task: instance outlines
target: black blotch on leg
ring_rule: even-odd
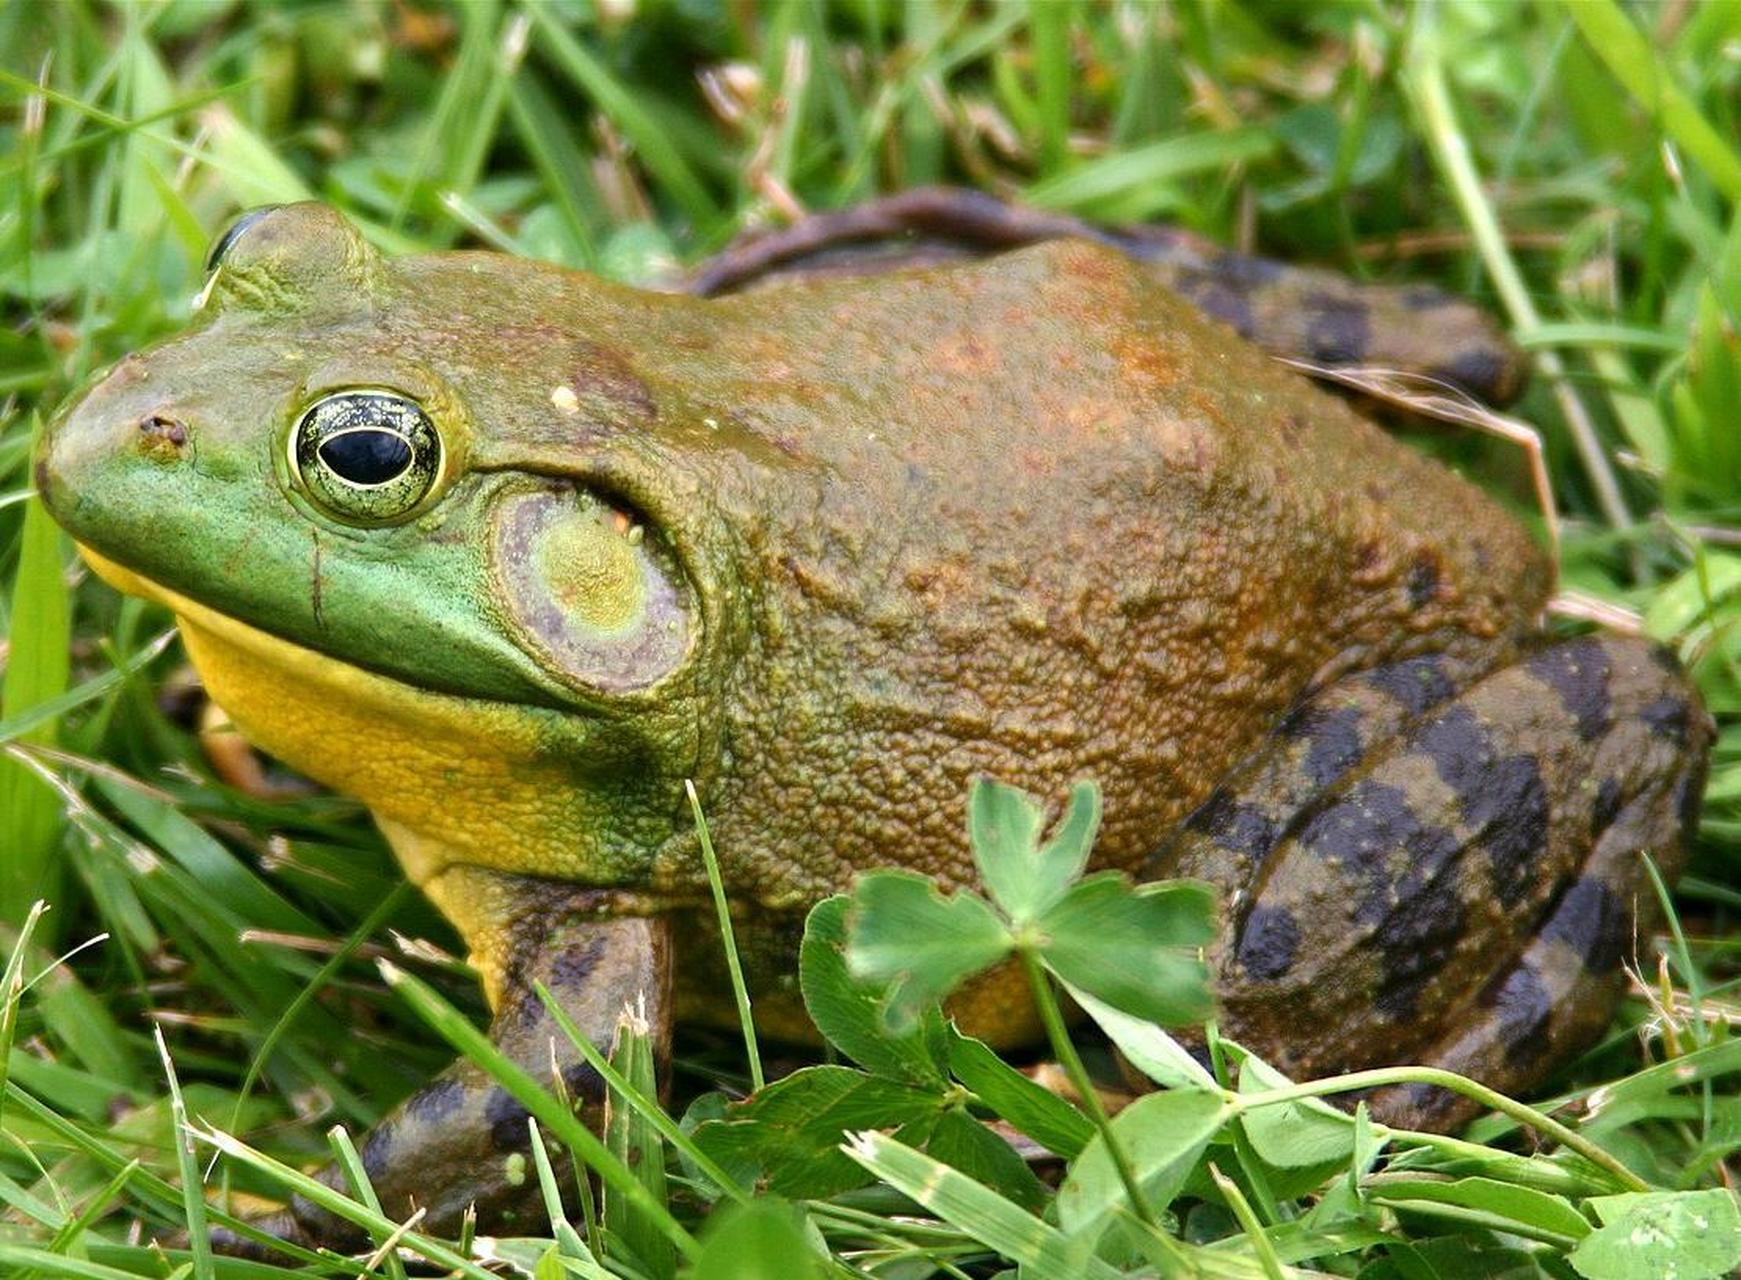
[[[1295,961],[1301,935],[1299,923],[1286,907],[1271,907],[1259,905],[1251,911],[1240,934],[1236,953],[1238,961],[1246,973],[1255,978],[1265,980],[1280,978],[1290,971]]]
[[[1445,672],[1442,660],[1436,656],[1426,656],[1401,661],[1373,670],[1363,677],[1366,683],[1397,701],[1411,713],[1418,715],[1452,697],[1456,691],[1456,686]]]
[[[1243,337],[1250,339],[1257,330],[1249,290],[1233,286],[1208,276],[1179,279],[1179,291],[1204,312],[1228,324]]]
[[[605,1081],[589,1063],[579,1061],[564,1066],[561,1070],[561,1076],[571,1098],[584,1104],[599,1104],[604,1100],[606,1092]]]
[[[1599,785],[1592,806],[1590,831],[1593,837],[1598,836],[1611,825],[1619,810],[1622,797],[1622,784],[1616,779],[1609,778],[1602,781]]]
[[[1355,878],[1354,921],[1372,929],[1372,941],[1382,961],[1383,981],[1375,1003],[1381,1012],[1396,1022],[1413,1018],[1420,994],[1451,956],[1465,928],[1465,909],[1455,887],[1454,872],[1461,846],[1454,831],[1421,822],[1401,788],[1365,779],[1310,819],[1299,834],[1300,845],[1315,856],[1336,863]]]
[[[1464,1105],[1460,1095],[1440,1086],[1421,1083],[1410,1083],[1400,1087],[1398,1092],[1405,1098],[1412,1116],[1410,1124],[1431,1130],[1441,1128],[1443,1118],[1454,1113]]]
[[[1481,999],[1497,1020],[1497,1038],[1503,1046],[1508,1064],[1527,1065],[1541,1059],[1550,1047],[1549,1029],[1553,1010],[1552,1002],[1538,975],[1526,964],[1521,963],[1484,992]]]
[[[1455,856],[1459,847],[1452,831],[1421,823],[1401,788],[1365,779],[1311,818],[1300,832],[1299,843],[1320,858],[1346,866],[1364,877],[1366,892],[1355,910],[1360,923],[1376,923],[1389,907],[1393,889],[1402,898],[1440,872]],[[1401,884],[1392,884],[1393,853],[1406,852],[1406,870]]]
[[[1460,705],[1451,708],[1426,728],[1419,737],[1418,748],[1431,760],[1438,775],[1458,796],[1460,802],[1467,803],[1482,787],[1497,753],[1488,734],[1468,708]]]
[[[1302,308],[1308,347],[1312,358],[1327,364],[1354,364],[1365,359],[1372,343],[1367,312],[1362,304],[1328,293],[1313,293],[1303,299]]]
[[[1530,673],[1554,690],[1568,713],[1574,717],[1579,735],[1584,741],[1593,740],[1609,727],[1611,711],[1609,685],[1611,669],[1607,651],[1599,641],[1587,638],[1554,644],[1532,655],[1526,665]]]
[[[1696,833],[1699,825],[1707,770],[1702,765],[1687,769],[1676,782],[1672,804],[1679,822],[1682,840],[1691,840]]]
[[[443,1075],[407,1099],[405,1117],[418,1125],[437,1126],[446,1121],[463,1106],[466,1090],[463,1081]]]
[[[1360,735],[1361,711],[1352,707],[1327,709],[1306,704],[1284,718],[1279,730],[1283,737],[1306,743],[1303,767],[1306,776],[1318,788],[1329,788],[1359,760],[1365,748]]]
[[[1405,583],[1409,603],[1412,608],[1420,608],[1436,597],[1440,583],[1440,570],[1438,562],[1432,553],[1423,551],[1416,556],[1409,569]]]
[[[529,1131],[527,1123],[530,1113],[513,1095],[497,1087],[492,1087],[485,1103],[484,1114],[492,1147],[501,1152],[524,1151],[529,1144]]]
[[[1487,784],[1474,802],[1464,804],[1465,820],[1481,829],[1479,841],[1491,858],[1497,895],[1502,903],[1510,907],[1526,895],[1535,878],[1536,867],[1548,844],[1549,804],[1537,761],[1521,754],[1498,761]]]
[[[1256,806],[1236,801],[1228,792],[1218,790],[1184,822],[1184,829],[1208,836],[1219,846],[1231,852],[1242,854],[1254,860],[1261,860],[1269,853],[1279,834],[1275,823]]]
[[[1456,792],[1464,820],[1478,831],[1474,841],[1487,852],[1492,864],[1496,892],[1503,904],[1510,906],[1525,896],[1533,881],[1536,866],[1547,845],[1550,808],[1538,764],[1532,757],[1520,754],[1498,758],[1491,739],[1466,706],[1451,709],[1421,733],[1419,744],[1444,782]]]
[[[385,1119],[367,1133],[358,1153],[364,1171],[372,1182],[380,1180],[401,1163],[394,1150],[399,1144],[398,1127],[392,1119]]]
[[[595,933],[589,933],[583,945],[556,945],[551,948],[546,985],[554,992],[579,989],[585,985],[605,951],[606,941]],[[532,1003],[542,1010],[542,1004],[534,997]]]
[[[1677,745],[1685,746],[1688,741],[1691,715],[1689,706],[1684,699],[1673,695],[1662,695],[1640,710],[1639,717],[1648,727],[1653,734]]]
[[[1466,930],[1466,912],[1460,898],[1435,888],[1406,897],[1383,919],[1375,935],[1382,963],[1383,980],[1374,1002],[1379,1012],[1394,1022],[1409,1022],[1417,1017],[1421,993],[1451,958]]]
[[[1563,893],[1542,930],[1542,937],[1562,942],[1575,950],[1582,958],[1587,969],[1598,975],[1610,974],[1618,968],[1625,953],[1631,929],[1631,913],[1626,903],[1603,881],[1588,876],[1577,880]]]
[[[1648,647],[1648,660],[1661,670],[1679,680],[1684,678],[1684,668],[1673,650],[1665,645],[1654,643]]]
[[[1495,399],[1507,380],[1507,363],[1497,351],[1473,347],[1459,352],[1448,361],[1434,367],[1429,371],[1432,376],[1457,386],[1483,399]]]

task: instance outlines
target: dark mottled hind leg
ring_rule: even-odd
[[[1593,845],[1582,870],[1561,886],[1518,962],[1490,979],[1452,1031],[1423,1053],[1422,1060],[1515,1093],[1600,1038],[1626,985],[1623,963],[1640,950],[1641,934],[1660,919],[1659,903],[1643,862],[1648,855],[1671,886],[1678,877],[1697,821],[1712,730],[1698,701],[1667,654],[1619,641],[1606,641],[1616,701],[1602,708],[1578,649],[1545,650],[1534,659],[1535,675],[1560,690],[1588,727],[1608,721],[1580,787],[1581,811],[1588,814]],[[1439,1130],[1454,1128],[1473,1118],[1481,1108],[1459,1095],[1435,1088],[1409,1087],[1379,1091],[1370,1101],[1375,1115],[1394,1126]]]
[[[1620,961],[1654,908],[1641,863],[1648,853],[1671,881],[1680,870],[1685,836],[1696,810],[1711,725],[1671,658],[1644,642],[1616,637],[1590,637],[1542,646],[1489,673],[1459,671],[1436,659],[1419,659],[1348,678],[1303,704],[1259,753],[1233,772],[1150,869],[1155,874],[1194,874],[1221,884],[1232,901],[1234,930],[1217,958],[1226,1032],[1299,1078],[1414,1060],[1450,1068],[1509,1091],[1524,1090],[1600,1034],[1621,988]],[[1473,1108],[1435,1092],[1391,1090],[1374,1097],[1374,1112],[1391,1124],[1448,1129],[1466,1119]]]
[[[597,1128],[604,1085],[551,1020],[532,986],[541,981],[594,1043],[607,1049],[624,1008],[643,1009],[659,1045],[669,1040],[670,944],[668,922],[660,917],[597,918],[600,896],[561,885],[490,875],[490,894],[506,893],[520,903],[490,949],[501,994],[489,1032],[494,1043],[535,1078],[551,1084],[553,1070],[560,1072],[569,1094]],[[441,1235],[456,1234],[466,1208],[475,1204],[480,1220],[493,1231],[519,1235],[544,1224],[542,1204],[530,1159],[527,1111],[482,1071],[462,1060],[417,1092],[365,1136],[360,1157],[387,1216],[399,1221],[425,1209],[418,1229]],[[278,1237],[354,1251],[369,1245],[361,1230],[298,1196],[287,1211],[258,1225]],[[259,1247],[222,1233],[214,1241],[228,1252],[259,1254]],[[331,1186],[348,1189],[342,1173],[331,1166],[317,1175]]]

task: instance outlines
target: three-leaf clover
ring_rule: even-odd
[[[1017,953],[1030,958],[1061,981],[1127,1014],[1169,1026],[1199,1022],[1213,1007],[1201,949],[1215,937],[1214,903],[1208,887],[1191,881],[1133,885],[1115,871],[1082,877],[1100,820],[1099,790],[1092,782],[1077,783],[1050,839],[1044,839],[1044,811],[1036,800],[1018,789],[983,778],[975,781],[969,799],[969,842],[988,898],[967,890],[945,895],[926,877],[900,870],[863,875],[853,892],[847,958],[854,974],[890,985],[886,1014],[892,1026],[903,1027],[966,980]]]

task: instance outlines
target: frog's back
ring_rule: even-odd
[[[732,355],[712,368],[702,411],[736,448],[709,486],[756,564],[744,578],[761,584],[751,647],[739,669],[728,738],[732,757],[757,763],[734,780],[764,848],[779,838],[811,853],[775,876],[811,888],[896,857],[951,880],[967,874],[958,809],[968,777],[985,770],[1055,797],[1073,777],[1096,775],[1108,795],[1102,857],[1132,865],[1310,685],[1388,657],[1434,649],[1502,654],[1531,627],[1549,586],[1548,569],[1520,526],[1475,488],[1404,446],[1142,276],[1120,253],[1083,242],[1054,242],[983,263],[863,281],[821,281],[708,304],[731,313]],[[812,809],[822,779],[845,802]]]

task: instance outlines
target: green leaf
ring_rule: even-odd
[[[1354,1141],[1353,1117],[1314,1098],[1241,1110],[1241,1119],[1246,1135],[1260,1158],[1278,1168],[1301,1168],[1346,1159],[1352,1154]],[[1239,1075],[1239,1093],[1247,1095],[1284,1087],[1293,1082],[1248,1051],[1245,1055]]]
[[[734,1206],[718,1213],[711,1221],[693,1269],[684,1273],[695,1280],[759,1280],[776,1275],[791,1280],[822,1280],[828,1273],[800,1209],[776,1197],[762,1197],[745,1206]]]
[[[250,926],[296,934],[317,934],[320,926],[277,893],[248,863],[242,860],[170,802],[147,790],[115,779],[99,777],[94,782],[103,797],[171,859],[181,866],[238,920]]]
[[[1618,1129],[1654,1114],[1667,1098],[1709,1080],[1714,1080],[1741,1071],[1741,1037],[1718,1042],[1646,1068],[1621,1080],[1605,1085],[1592,1100],[1589,1115],[1580,1130],[1588,1136],[1604,1138]]]
[[[1158,1025],[1120,1011],[1077,987],[1066,985],[1072,998],[1095,1022],[1130,1063],[1158,1084],[1168,1088],[1217,1088],[1217,1082],[1210,1072],[1175,1039]]]
[[[1720,1187],[1701,1191],[1626,1194],[1594,1198],[1587,1203],[1604,1225],[1582,1240],[1569,1256],[1574,1268],[1589,1280],[1659,1280],[1672,1275],[1678,1280],[1706,1280],[1726,1274],[1741,1263],[1741,1217],[1733,1193]]]
[[[1167,1026],[1202,1022],[1213,1010],[1207,967],[1198,950],[1215,938],[1216,928],[1213,894],[1207,886],[1190,882],[1165,882],[1131,887],[1118,873],[1106,873],[1078,883],[1036,923],[1046,938],[1039,948],[1040,956],[1060,979],[1127,1013]]]
[[[1548,1273],[1538,1264],[1537,1254],[1511,1246],[1498,1245],[1470,1232],[1411,1243],[1392,1237],[1385,1242],[1387,1257],[1361,1270],[1357,1280],[1543,1280],[1544,1274],[1563,1275],[1563,1271]]]
[[[1033,1212],[1040,1212],[1047,1198],[1045,1190],[1027,1163],[1003,1137],[959,1107],[942,1112],[924,1146],[929,1154],[991,1188],[1008,1199]]]
[[[1689,568],[1659,588],[1645,614],[1644,625],[1647,634],[1665,642],[1691,627],[1725,596],[1741,588],[1741,556],[1712,550],[1703,554],[1703,563]]]
[[[1150,1206],[1159,1211],[1176,1197],[1209,1141],[1234,1112],[1219,1093],[1204,1090],[1178,1089],[1140,1097],[1111,1120],[1111,1127]],[[1074,1164],[1057,1198],[1060,1225],[1067,1233],[1097,1239],[1116,1209],[1128,1206],[1125,1186],[1102,1138],[1098,1133]]]
[[[971,784],[968,805],[968,833],[970,846],[987,893],[1013,920],[1024,920],[1031,914],[1030,904],[1037,895],[1035,863],[1044,811],[1036,800],[1019,789],[985,777],[976,777]]]
[[[847,963],[850,970],[862,978],[892,984],[885,1015],[891,1028],[898,1030],[911,1025],[927,1005],[939,1001],[961,982],[1003,958],[1012,946],[1010,936],[984,900],[967,892],[944,897],[927,878],[910,872],[888,871],[864,875],[855,886],[848,923]]]
[[[1706,119],[1695,102],[1677,86],[1671,67],[1615,0],[1561,0],[1568,13],[1579,26],[1590,47],[1644,110],[1655,114],[1662,128],[1730,200],[1741,200],[1741,157],[1728,139]]]
[[[942,1014],[934,1008],[924,1010],[919,1023],[903,1035],[890,1032],[884,1016],[888,993],[886,985],[854,977],[847,967],[846,950],[848,898],[840,894],[818,903],[808,915],[799,960],[800,988],[810,1017],[826,1039],[840,1051],[870,1071],[909,1083],[942,1086],[943,1070],[932,1049],[942,1035]]]
[[[719,215],[714,200],[690,168],[681,151],[673,144],[671,134],[648,108],[648,94],[628,88],[594,52],[562,27],[551,9],[537,4],[525,10],[536,24],[544,47],[575,88],[633,142],[648,172],[694,223],[705,225]]]
[[[525,1068],[511,1059],[425,982],[384,960],[378,965],[385,980],[429,1026],[494,1079],[503,1090],[521,1103],[538,1121],[597,1173],[605,1188],[633,1204],[660,1227],[686,1257],[693,1258],[698,1250],[697,1241],[641,1183],[636,1172],[628,1168],[565,1104],[543,1089]]]
[[[1590,1223],[1564,1198],[1493,1179],[1468,1178],[1445,1181],[1412,1177],[1406,1180],[1386,1180],[1368,1188],[1373,1202],[1418,1209],[1434,1204],[1470,1211],[1454,1216],[1458,1222],[1535,1238],[1561,1245],[1580,1240],[1591,1233]]]
[[[949,1062],[953,1074],[977,1095],[978,1099],[1008,1123],[1065,1159],[1074,1159],[1094,1135],[1093,1124],[1079,1109],[1001,1060],[986,1044],[950,1029]]]
[[[1171,179],[1207,170],[1220,170],[1266,157],[1278,148],[1275,134],[1267,128],[1253,127],[1180,134],[1140,147],[1118,150],[1042,179],[1025,192],[1026,201],[1044,208],[1081,210],[1110,199],[1125,197],[1119,213],[1136,221],[1159,209],[1153,195],[1165,192]]]
[[[992,900],[1018,925],[1037,918],[1058,902],[1086,865],[1101,813],[1098,786],[1088,781],[1074,786],[1065,812],[1050,842],[1039,845],[1043,811],[1036,800],[1018,789],[981,777],[974,780],[969,799],[969,839],[977,865]]]
[[[696,1128],[694,1140],[712,1158],[731,1169],[745,1163],[757,1166],[767,1187],[777,1193],[814,1198],[825,1197],[860,1184],[863,1176],[838,1149],[844,1133],[868,1127],[885,1128],[932,1119],[943,1106],[942,1094],[840,1066],[826,1065],[804,1068],[766,1086],[745,1102],[731,1108],[725,1121],[709,1121]]]

